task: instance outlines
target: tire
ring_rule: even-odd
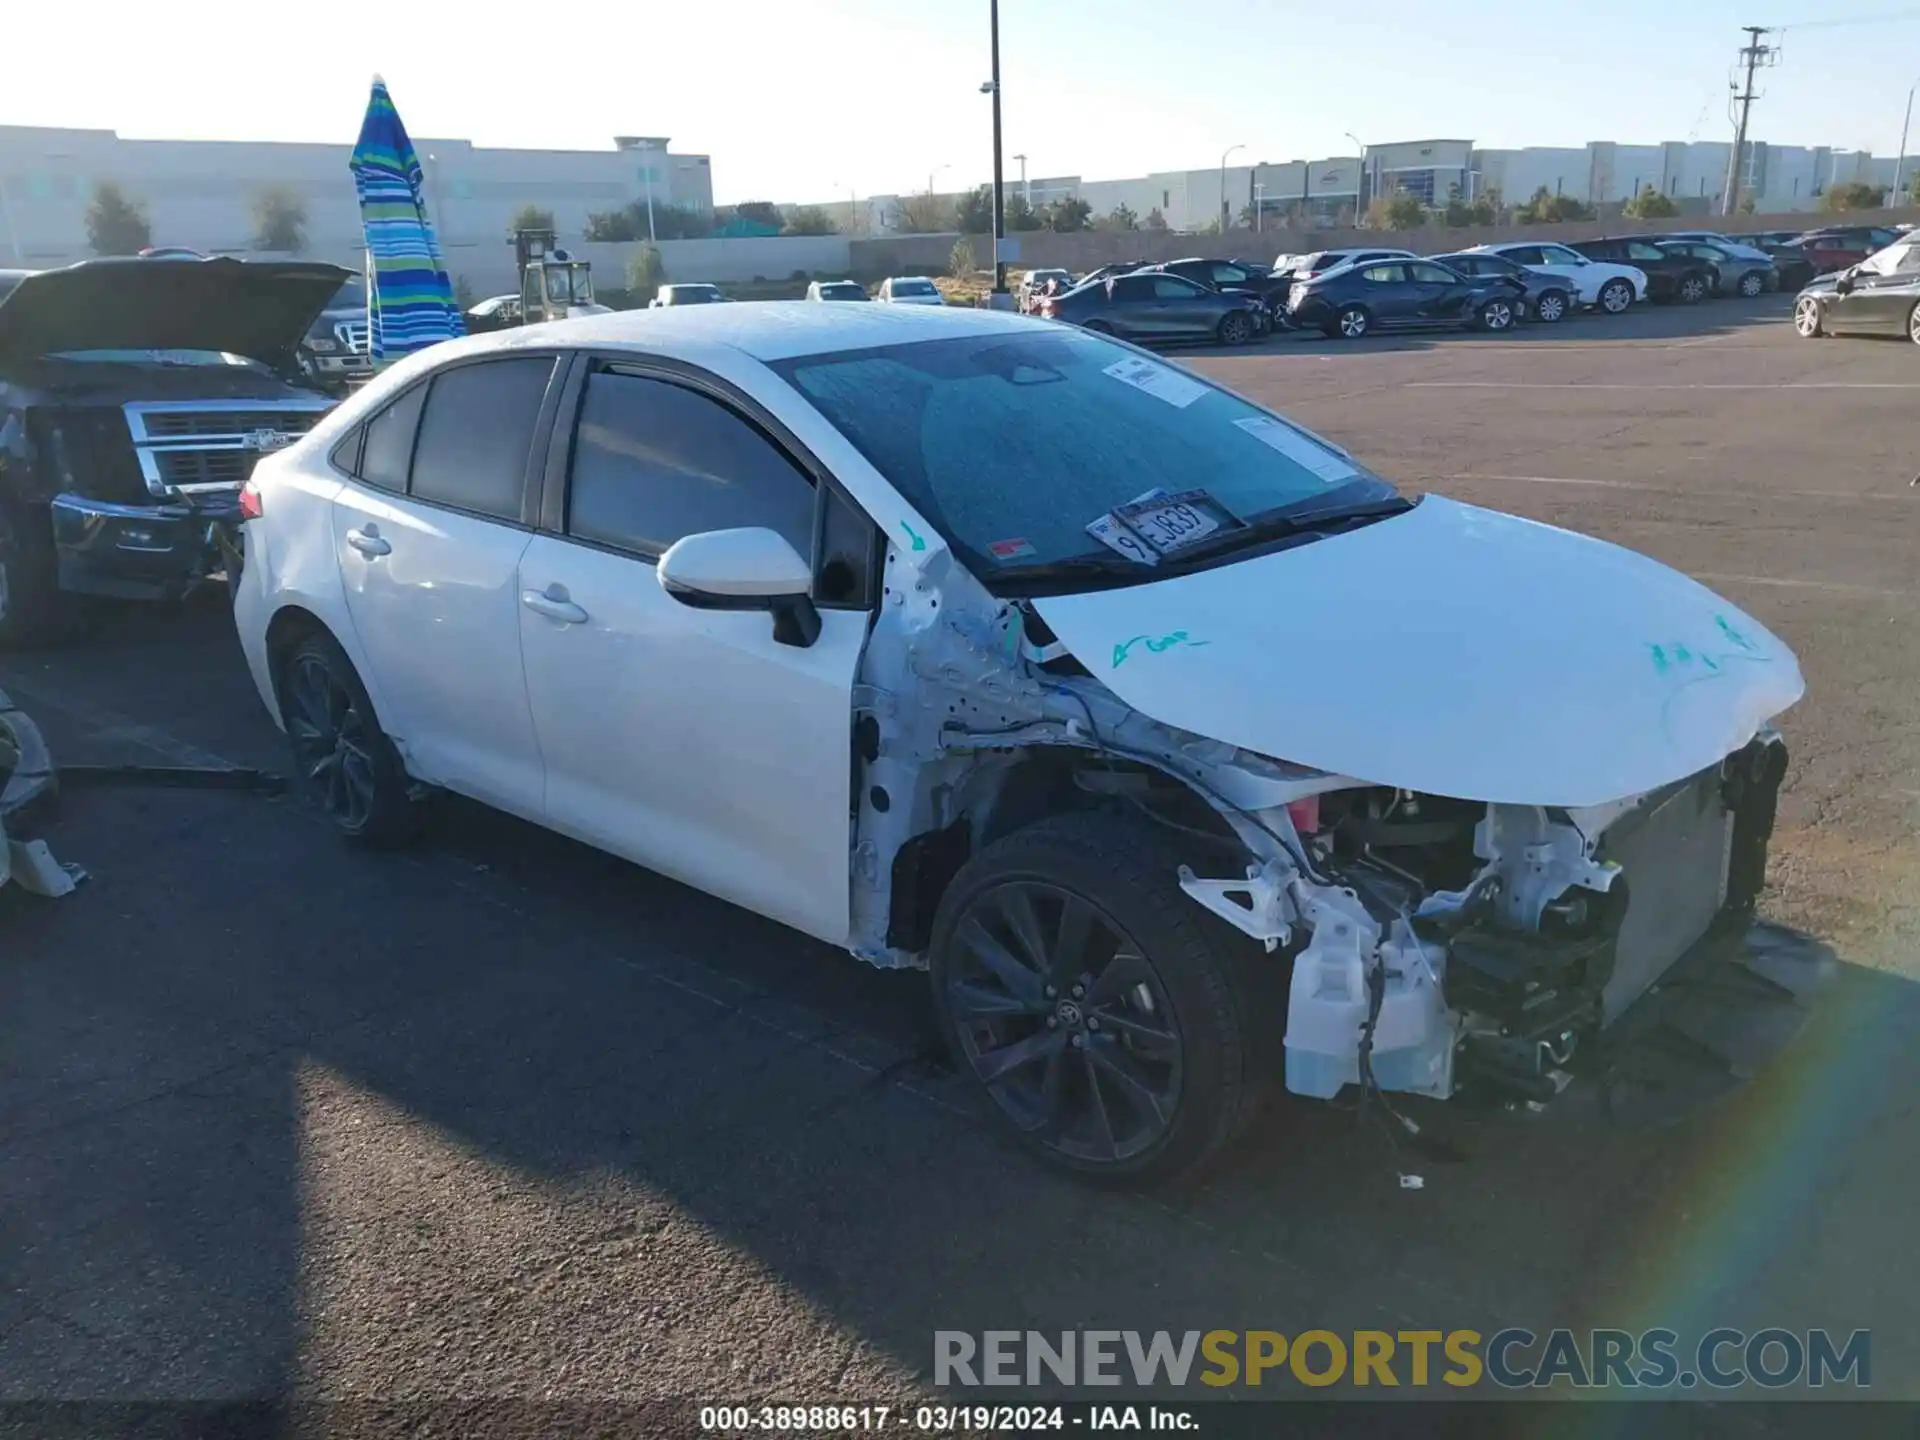
[[[1743,298],[1751,299],[1760,296],[1766,289],[1766,277],[1761,271],[1749,271],[1741,277],[1736,286],[1737,292]]]
[[[1102,812],[1052,816],[989,845],[963,867],[941,899],[933,924],[930,969],[935,1010],[961,1073],[971,1075],[1022,1144],[1060,1169],[1099,1183],[1142,1187],[1190,1175],[1216,1158],[1256,1115],[1271,1072],[1269,1045],[1283,1027],[1260,997],[1282,993],[1282,967],[1273,966],[1270,988],[1254,964],[1267,958],[1183,895],[1176,880],[1179,857],[1163,831],[1142,820]],[[1057,942],[1066,926],[1077,925],[1080,943],[1063,956]]]
[[[1616,278],[1606,282],[1598,293],[1597,304],[1606,313],[1616,315],[1626,312],[1634,302],[1634,286],[1624,278]]]
[[[1549,289],[1541,294],[1534,306],[1534,318],[1541,323],[1558,323],[1565,319],[1570,307],[1569,297],[1563,291]]]
[[[1677,288],[1676,295],[1681,303],[1689,305],[1699,304],[1707,298],[1711,290],[1711,285],[1705,276],[1695,273],[1689,273],[1682,277]]]
[[[62,593],[58,585],[58,566],[50,513],[42,507],[0,505],[0,648],[28,648],[51,644],[67,637],[73,630],[78,608],[73,598]]]
[[[1329,333],[1342,339],[1357,340],[1371,332],[1371,316],[1364,306],[1348,305],[1339,311],[1333,321]]]
[[[1491,332],[1509,331],[1514,323],[1514,310],[1511,301],[1496,298],[1486,302],[1475,317],[1478,328]]]
[[[276,688],[297,782],[320,807],[341,834],[356,843],[379,848],[404,842],[417,832],[418,816],[402,761],[379,724],[371,701],[351,662],[331,635],[317,629],[291,645],[275,669]]]
[[[1824,333],[1822,310],[1818,300],[1811,296],[1804,296],[1795,303],[1794,324],[1797,334],[1803,339],[1820,338]]]
[[[1920,344],[1920,302],[1909,310],[1906,322],[1906,332],[1909,339],[1916,344]]]
[[[1253,321],[1242,311],[1231,311],[1222,316],[1216,330],[1217,337],[1222,344],[1232,346],[1244,344],[1253,338]]]

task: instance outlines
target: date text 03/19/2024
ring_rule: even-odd
[[[722,1434],[776,1433],[805,1434],[899,1431],[936,1435],[985,1431],[1012,1433],[1083,1431],[1195,1432],[1200,1426],[1190,1410],[1174,1406],[1121,1404],[1105,1405],[974,1405],[926,1404],[913,1406],[859,1405],[702,1406],[698,1417],[702,1432]]]

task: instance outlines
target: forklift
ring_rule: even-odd
[[[517,229],[512,235],[520,281],[517,316],[506,323],[522,325],[611,312],[609,307],[594,302],[590,262],[576,258],[556,244],[556,232],[551,229]]]

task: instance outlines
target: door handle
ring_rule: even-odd
[[[548,618],[564,624],[584,624],[588,619],[588,613],[579,605],[571,601],[564,587],[557,584],[548,586],[547,591],[523,590],[522,602],[525,607]]]
[[[391,552],[391,543],[379,534],[376,526],[370,524],[363,529],[349,529],[345,535],[346,542],[358,552],[369,557],[385,556]]]

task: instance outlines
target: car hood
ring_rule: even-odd
[[[0,301],[0,364],[63,351],[100,350],[199,349],[234,353],[281,368],[291,363],[298,343],[350,273],[336,266],[306,262],[250,262],[221,257],[198,261],[127,258],[98,259],[27,276]]]
[[[1836,271],[1816,278],[1804,285],[1799,293],[1800,295],[1833,293],[1837,290],[1840,273]]]
[[[1036,599],[1032,605],[1070,651],[1123,701],[1162,723],[1281,759],[1383,785],[1487,802],[1576,807],[1617,800],[1696,773],[1742,746],[1804,692],[1792,651],[1748,614],[1687,577],[1638,553],[1549,526],[1431,496],[1401,516],[1265,556],[1140,586]]]

